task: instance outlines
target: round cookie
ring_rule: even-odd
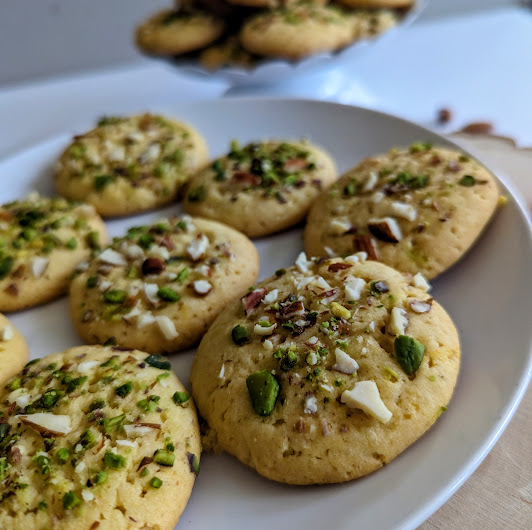
[[[353,20],[355,40],[364,39],[369,39],[374,38],[383,33],[393,28],[398,24],[399,18],[395,11],[383,9],[374,11],[365,10],[356,11],[350,14]]]
[[[70,279],[78,264],[89,257],[92,252],[107,242],[105,225],[92,206],[59,198],[44,198],[32,193],[27,199],[0,205],[0,311],[8,312],[23,309],[47,302],[62,295],[67,289]]]
[[[242,47],[237,37],[231,36],[219,43],[213,45],[201,51],[199,55],[199,61],[206,69],[214,71],[225,66],[249,68],[254,64],[256,58]]]
[[[191,7],[176,10],[170,9],[164,10],[151,17],[137,28],[136,37],[136,44],[145,52],[157,55],[178,55],[199,49],[212,43],[224,33],[225,23],[223,19],[212,13],[204,10]]]
[[[388,463],[422,435],[436,420],[450,400],[459,370],[460,351],[457,333],[449,316],[419,285],[426,285],[420,276],[409,278],[383,264],[364,260],[364,252],[351,257],[309,261],[302,253],[292,268],[279,271],[242,300],[235,301],[215,321],[201,342],[191,372],[192,393],[199,413],[208,423],[207,437],[215,448],[229,452],[267,478],[291,484],[312,484],[342,482],[365,475]]]
[[[9,321],[4,315],[0,314],[0,387],[8,379],[23,368],[27,362],[29,353],[27,345],[23,336]]]
[[[0,475],[3,481],[0,499],[0,527],[6,529],[25,529],[86,530],[173,529],[186,505],[199,469],[200,445],[198,422],[194,406],[184,387],[170,370],[170,363],[159,356],[151,356],[139,351],[125,351],[114,348],[81,346],[31,362],[0,391]]]
[[[379,9],[386,8],[395,9],[406,8],[410,7],[415,4],[415,0],[337,0],[339,4],[352,8],[358,8]]]
[[[259,266],[258,254],[253,244],[247,237],[224,225],[213,221],[185,216],[160,221],[152,226],[132,227],[125,237],[115,239],[112,245],[94,258],[86,270],[72,281],[70,291],[71,313],[77,331],[86,342],[102,344],[110,340],[122,346],[141,349],[153,353],[170,352],[194,345],[221,310],[234,298],[242,295],[257,278]]]
[[[349,44],[353,39],[353,31],[351,19],[338,8],[327,6],[320,6],[305,4],[300,4],[293,6],[285,7],[261,12],[244,23],[240,35],[240,39],[244,48],[251,52],[259,55],[285,58],[295,60],[314,54],[322,52],[332,52]]]
[[[207,168],[195,175],[189,183],[184,201],[185,210],[189,213],[219,220],[253,237],[264,236],[287,228],[301,221],[321,189],[330,186],[336,178],[336,169],[333,161],[325,151],[307,142],[295,142],[268,141],[259,143],[251,143],[241,147],[234,141],[229,155],[216,160]]]
[[[492,216],[498,204],[499,191],[493,175],[478,162],[456,151],[420,142],[411,145],[409,149],[393,149],[388,153],[368,158],[341,177],[335,185],[321,195],[310,210],[305,231],[305,249],[308,255],[344,255],[361,250],[367,251],[371,259],[377,259],[399,270],[411,273],[420,272],[428,278],[433,278],[454,264],[473,244]]]
[[[300,0],[226,0],[230,3],[236,5],[246,6],[254,8],[259,8],[270,9],[282,7],[286,7],[296,5],[302,1]],[[330,0],[305,0],[306,5],[317,5],[322,6],[328,4]]]
[[[181,187],[191,175],[208,162],[208,154],[205,141],[191,126],[160,116],[145,114],[131,117],[107,117],[100,120],[96,128],[82,135],[76,136],[73,143],[63,152],[58,163],[55,178],[57,188],[60,194],[71,199],[85,200],[94,206],[102,215],[111,217],[131,214],[151,209],[175,201]]]

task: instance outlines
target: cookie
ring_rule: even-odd
[[[252,7],[253,8],[259,8],[270,9],[282,7],[292,6],[302,2],[301,0],[226,0],[230,3],[235,5]],[[322,6],[328,4],[330,0],[306,0],[305,3],[309,5],[317,5]]]
[[[388,8],[392,9],[409,8],[415,4],[415,0],[337,0],[339,4],[343,5],[347,7],[356,8],[360,8],[377,9]]]
[[[224,33],[225,23],[223,19],[214,14],[204,10],[191,7],[180,9],[166,9],[151,17],[137,28],[136,37],[137,46],[147,53],[158,55],[177,55],[200,49],[212,43]]]
[[[199,469],[200,445],[198,422],[194,406],[184,387],[170,370],[170,363],[163,358],[138,351],[122,351],[115,348],[82,346],[38,360],[32,361],[0,390],[0,474],[2,481],[0,500],[0,527],[4,529],[36,529],[53,528],[57,530],[85,529],[116,530],[157,528],[163,530],[173,529],[186,505]]]
[[[460,350],[456,329],[448,315],[425,291],[427,285],[420,276],[406,278],[400,273],[381,263],[364,260],[364,253],[348,257],[310,261],[302,252],[294,267],[278,272],[241,300],[234,301],[215,321],[201,342],[191,372],[192,393],[199,413],[208,423],[208,438],[215,448],[227,451],[265,477],[290,484],[313,484],[343,482],[368,474],[389,462],[421,436],[436,420],[450,400],[459,370]]]
[[[0,386],[8,379],[23,368],[28,360],[28,348],[25,340],[23,336],[9,321],[6,317],[0,314]]]
[[[195,344],[220,311],[234,298],[242,295],[257,278],[259,263],[257,251],[247,237],[226,226],[212,221],[185,216],[161,221],[153,225],[131,228],[125,237],[115,239],[112,245],[96,256],[84,271],[72,281],[70,292],[71,312],[75,327],[83,340],[91,344],[111,341],[125,347],[136,348],[153,353],[170,352]]]
[[[185,210],[189,213],[215,219],[234,227],[252,237],[264,236],[287,228],[299,222],[304,218],[309,207],[322,188],[326,188],[334,182],[336,175],[334,162],[325,151],[307,142],[301,141],[270,141],[248,144],[242,148],[235,140],[228,155],[213,162],[210,166],[193,177],[188,185],[184,201]]]
[[[168,204],[177,198],[181,187],[191,175],[208,162],[207,147],[202,137],[190,126],[161,116],[146,114],[132,117],[106,117],[100,120],[97,127],[85,134],[76,136],[73,143],[64,151],[58,162],[55,179],[58,192],[68,198],[82,200],[93,204],[101,215],[110,217],[128,215]]]
[[[23,309],[47,302],[61,296],[67,289],[70,279],[78,264],[89,257],[92,252],[107,242],[106,227],[92,206],[59,198],[44,198],[32,193],[27,199],[0,205],[0,311],[8,312]]]
[[[198,58],[203,67],[213,71],[226,66],[246,68],[250,68],[255,62],[255,57],[244,49],[241,45],[237,37],[231,36],[221,42],[213,45],[201,51]]]
[[[335,51],[349,44],[353,39],[353,31],[351,19],[338,8],[327,6],[320,6],[305,4],[299,4],[293,6],[285,7],[261,12],[244,23],[240,35],[240,39],[244,48],[253,53],[260,55],[278,57],[294,60],[318,53]]]
[[[371,39],[395,27],[399,21],[399,16],[392,10],[380,9],[382,10],[365,10],[355,11],[351,15],[354,27],[355,40],[364,39]]]
[[[368,158],[340,178],[336,184],[318,198],[309,212],[305,233],[305,250],[309,256],[344,255],[360,250],[367,251],[371,259],[377,259],[399,270],[411,273],[420,272],[428,278],[433,278],[454,264],[473,244],[487,224],[497,207],[499,192],[493,175],[477,161],[457,151],[418,142],[405,149],[393,149],[388,153]]]

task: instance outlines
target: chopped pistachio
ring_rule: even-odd
[[[110,184],[116,179],[116,177],[111,175],[102,175],[94,177],[94,189],[97,191],[102,191]]]
[[[476,180],[473,176],[469,175],[465,175],[458,181],[458,185],[459,184],[466,187],[471,187],[475,185],[476,184]]]
[[[167,451],[164,449],[158,449],[155,453],[153,457],[153,461],[161,465],[170,467],[173,466],[175,459],[175,455],[171,452]]]
[[[415,338],[405,335],[398,335],[394,342],[394,349],[398,363],[406,374],[410,376],[414,375],[419,367],[423,358],[425,350],[425,346]]]
[[[94,276],[90,276],[87,280],[86,285],[87,288],[94,288],[98,284],[99,278],[97,275],[92,275]]]
[[[160,479],[156,477],[151,477],[153,478],[149,481],[149,485],[152,487],[157,489],[161,487],[163,483]]]
[[[192,189],[188,191],[187,197],[190,202],[201,202],[205,200],[207,196],[207,189],[202,185]]]
[[[63,500],[62,503],[65,510],[68,510],[76,507],[81,504],[81,500],[74,491],[69,491],[63,496]]]
[[[59,464],[65,464],[68,460],[70,456],[70,453],[68,449],[64,448],[61,448],[57,450],[56,455],[56,459]]]
[[[182,405],[188,402],[189,400],[189,393],[185,392],[176,391],[173,395],[172,399],[173,399],[174,403],[179,404],[177,405]]]
[[[262,370],[251,374],[247,377],[246,382],[252,405],[256,413],[262,416],[269,416],[273,411],[279,392],[279,384],[271,373],[266,370]]]
[[[162,287],[157,291],[157,296],[161,299],[168,302],[176,302],[180,300],[181,296],[176,292],[172,289],[168,287]]]
[[[171,370],[171,363],[164,356],[156,354],[152,354],[145,358],[144,362],[153,367],[163,370]]]
[[[124,457],[116,454],[108,450],[103,457],[103,462],[105,466],[109,468],[116,469],[124,468],[126,464],[126,461]]]
[[[101,470],[96,473],[96,474],[93,480],[93,484],[100,485],[106,482],[108,476],[106,472],[102,470]]]
[[[244,326],[240,325],[236,325],[233,329],[231,334],[233,342],[237,345],[240,346],[249,341],[249,332]]]
[[[131,381],[128,381],[115,389],[116,394],[121,397],[125,397],[131,392],[133,385]]]
[[[115,290],[110,290],[104,293],[103,298],[106,303],[119,304],[123,303],[127,296],[126,291],[118,289],[113,289]]]
[[[15,260],[13,257],[9,256],[4,256],[6,257],[0,258],[0,279],[2,279],[6,277],[11,271],[13,267]]]

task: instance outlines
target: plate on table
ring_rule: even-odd
[[[260,85],[271,85],[284,82],[302,76],[347,67],[352,64],[372,46],[378,42],[382,45],[386,45],[387,41],[393,39],[398,32],[404,29],[415,20],[427,5],[428,0],[416,0],[416,4],[407,11],[396,26],[373,39],[361,39],[338,51],[313,55],[297,61],[289,61],[285,59],[270,58],[258,59],[256,63],[249,68],[233,66],[224,66],[216,70],[210,70],[206,68],[195,58],[188,57],[162,58],[161,59],[182,71],[202,78],[228,82],[231,86]]]
[[[336,530],[368,529],[377,530],[414,528],[433,513],[473,472],[497,440],[516,408],[530,378],[532,359],[532,332],[528,302],[532,297],[532,237],[523,202],[507,184],[501,183],[502,192],[509,198],[472,250],[456,265],[433,282],[433,295],[450,313],[460,333],[462,348],[462,365],[456,389],[447,411],[429,432],[388,465],[365,478],[338,485],[306,487],[289,487],[266,480],[228,455],[203,455],[201,471],[190,500],[177,528],[230,530],[248,528],[269,530],[273,527],[311,530],[327,527],[333,521]],[[137,109],[167,113],[191,123],[207,138],[212,157],[225,154],[233,137],[243,142],[271,137],[297,138],[305,136],[329,151],[336,161],[340,174],[366,156],[420,140],[453,147],[451,142],[418,126],[382,113],[338,104],[303,100],[229,99],[206,102],[178,104],[170,108]],[[65,134],[46,141],[0,162],[0,203],[21,197],[33,190],[53,195],[52,173],[55,160],[70,140],[70,135]],[[10,316],[27,338],[33,359],[80,344],[70,320],[67,298]],[[302,249],[301,226],[277,235],[255,240],[261,256],[261,278],[268,277],[277,269],[291,264]],[[150,213],[108,221],[110,235],[120,235],[130,226],[147,223],[165,215],[182,213],[181,205],[176,204]],[[181,380],[187,384],[194,349],[171,356],[173,366]]]

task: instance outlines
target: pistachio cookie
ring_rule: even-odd
[[[360,250],[367,251],[371,259],[377,259],[399,270],[411,273],[420,272],[428,278],[433,278],[454,264],[473,244],[487,224],[497,207],[499,192],[493,175],[477,161],[457,151],[432,146],[427,143],[414,143],[407,149],[393,149],[388,153],[366,159],[339,179],[335,185],[321,195],[312,207],[308,217],[305,233],[305,249],[308,255],[344,255]]]
[[[215,219],[234,227],[252,237],[264,236],[287,228],[303,220],[310,206],[322,189],[331,185],[336,178],[336,169],[333,161],[325,151],[307,142],[289,142],[271,141],[248,144],[242,147],[234,140],[229,154],[215,161],[207,168],[195,175],[188,185],[184,203],[185,209],[188,213]]]
[[[15,311],[47,302],[62,295],[67,289],[71,276],[79,262],[88,258],[92,252],[107,242],[105,225],[92,206],[59,198],[44,198],[34,193],[25,200],[16,201],[0,206],[0,311]]]
[[[199,60],[203,67],[209,70],[216,70],[225,66],[229,66],[245,68],[251,67],[256,59],[255,57],[244,49],[236,36],[231,36],[223,41],[212,45],[202,51],[199,55]]]
[[[355,11],[350,15],[353,20],[355,40],[362,39],[369,39],[374,38],[383,33],[390,30],[398,24],[399,17],[395,11],[383,9],[381,10],[365,10]]]
[[[349,44],[353,39],[353,29],[350,17],[336,7],[328,6],[320,6],[303,3],[297,5],[264,11],[256,15],[245,22],[240,33],[241,42],[245,49],[258,55],[280,57],[295,60],[314,54],[322,52],[332,52]]]
[[[230,3],[235,5],[252,7],[253,8],[259,8],[270,9],[291,6],[301,3],[301,0],[226,0]],[[315,5],[322,6],[328,4],[330,0],[304,0],[304,3],[311,5]]]
[[[308,260],[302,252],[294,267],[278,272],[242,299],[234,302],[218,317],[202,340],[193,364],[191,376],[192,392],[199,412],[209,425],[208,438],[215,448],[225,450],[269,479],[292,484],[312,484],[342,482],[368,474],[389,462],[416,440],[435,422],[451,398],[459,370],[460,349],[456,330],[448,315],[426,292],[427,284],[420,275],[409,278],[383,264],[365,260],[365,252],[345,258]]]
[[[130,228],[125,237],[115,239],[112,245],[96,256],[81,274],[72,281],[70,292],[71,311],[75,327],[82,338],[89,343],[115,342],[121,346],[138,348],[153,353],[170,352],[190,346],[197,342],[209,325],[230,300],[243,294],[257,278],[259,266],[258,254],[252,242],[242,234],[217,222],[185,216],[161,221],[153,225]]]
[[[0,314],[0,385],[24,367],[28,359],[28,348],[25,340],[23,336],[9,321],[6,317]]]
[[[0,528],[6,529],[111,530],[151,529],[172,530],[186,505],[199,470],[200,444],[198,424],[195,408],[184,387],[170,369],[170,363],[160,356],[115,348],[82,346],[32,361],[0,391],[0,474],[2,481],[0,500]]]
[[[150,18],[137,28],[136,41],[138,47],[148,53],[159,55],[178,55],[202,48],[212,43],[221,36],[225,28],[225,23],[223,19],[212,13],[205,10],[191,7],[186,7],[182,9],[168,9],[160,12]]]
[[[181,187],[189,177],[208,162],[207,147],[202,137],[190,126],[161,116],[145,114],[131,117],[107,117],[100,120],[97,127],[85,134],[76,136],[73,143],[64,151],[59,160],[55,177],[57,189],[61,195],[73,199],[82,199],[92,204],[102,215],[112,217],[132,214],[154,208],[175,201]]]

